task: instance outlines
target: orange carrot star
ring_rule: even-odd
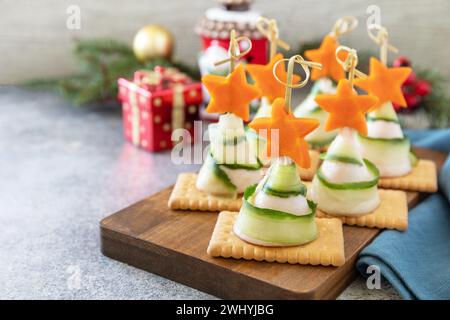
[[[261,93],[259,89],[255,86],[247,83],[245,72],[242,65],[238,65],[229,75],[225,77],[214,75],[206,75],[202,77],[202,81],[211,96],[211,99],[206,109],[207,112],[212,113],[233,113],[247,122],[249,118],[249,103],[254,99],[260,97]]]
[[[319,48],[305,51],[305,56],[310,60],[314,62],[322,63],[322,70],[316,69],[312,69],[311,80],[317,80],[322,77],[330,77],[336,81],[345,78],[345,72],[339,64],[334,53],[339,45],[336,38],[330,35],[324,36],[324,38]],[[345,60],[346,54],[345,52],[341,52],[342,56],[341,55],[342,60]]]
[[[271,104],[276,98],[283,97],[285,90],[285,86],[274,78],[273,73],[273,67],[278,61],[283,59],[283,56],[280,52],[273,57],[269,63],[265,65],[255,64],[250,64],[246,66],[247,71],[248,71],[255,82],[256,86],[262,91],[262,95],[268,99]],[[285,68],[281,62],[277,67],[276,73],[280,80],[286,82],[287,78],[287,73]],[[293,75],[293,84],[300,80],[300,77],[296,75]]]
[[[270,118],[255,118],[248,126],[257,132],[263,129],[267,130],[267,153],[270,157],[272,148],[272,143],[277,143],[272,141],[271,142],[272,130],[278,130],[278,156],[288,156],[301,167],[306,168],[310,168],[310,159],[308,149],[308,144],[303,138],[319,126],[319,122],[314,119],[300,118],[296,118],[291,111],[287,113],[284,98],[277,98],[272,105],[272,112]]]
[[[389,68],[375,58],[373,56],[370,60],[370,72],[368,77],[364,79],[356,79],[354,84],[371,94],[379,98],[379,105],[389,101],[404,107],[407,106],[404,96],[401,89],[402,85],[408,77],[412,70],[410,67],[397,67]]]
[[[374,96],[364,95],[359,95],[355,92],[347,79],[343,79],[338,82],[337,94],[326,94],[318,95],[315,100],[321,108],[330,113],[325,124],[325,130],[328,131],[344,127],[349,127],[354,129],[363,135],[367,135],[367,128],[365,114],[379,102],[378,98]]]

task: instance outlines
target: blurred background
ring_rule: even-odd
[[[215,5],[215,0],[198,0],[194,1],[178,0],[163,1],[149,0],[110,1],[104,0],[91,1],[87,0],[1,0],[0,5],[0,84],[16,83],[30,79],[65,75],[74,70],[75,64],[71,51],[75,39],[102,37],[112,37],[131,45],[135,32],[144,25],[151,23],[158,23],[166,27],[174,34],[176,41],[175,57],[186,63],[195,64],[200,46],[200,39],[194,32],[194,27],[206,9]],[[295,49],[302,42],[319,39],[330,30],[335,20],[346,15],[355,15],[361,22],[357,30],[343,38],[342,42],[358,49],[377,49],[374,43],[369,40],[366,34],[365,23],[368,15],[365,10],[371,5],[378,5],[381,10],[381,23],[389,29],[391,42],[399,48],[401,54],[408,56],[415,64],[425,68],[433,68],[439,70],[446,79],[450,79],[450,25],[448,21],[450,14],[450,1],[446,0],[286,0],[256,0],[252,7],[267,16],[278,19],[281,36]],[[81,28],[77,30],[70,30],[66,27],[67,7],[75,4],[81,8]]]

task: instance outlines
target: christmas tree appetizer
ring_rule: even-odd
[[[276,63],[284,58],[282,54],[277,52],[277,47],[279,46],[286,50],[289,50],[289,45],[280,39],[278,30],[276,20],[262,17],[257,22],[256,26],[261,33],[269,40],[270,46],[269,61],[266,65],[256,64],[249,64],[245,67],[257,86],[261,90],[262,94],[261,104],[255,117],[269,117],[271,113],[272,104],[275,99],[284,95],[284,86],[277,81],[273,75],[273,67]],[[250,145],[257,153],[259,158],[265,165],[269,165],[269,159],[265,153],[267,137],[261,137],[252,129],[248,127],[247,134]],[[286,82],[286,71],[284,66],[279,64],[276,71],[278,76]],[[300,80],[295,76],[294,82]]]
[[[218,123],[209,125],[210,146],[207,157],[198,175],[186,174],[180,176],[169,200],[169,206],[173,209],[185,209],[214,211],[233,208],[239,208],[242,200],[236,196],[242,194],[247,187],[259,181],[262,175],[262,165],[249,146],[246,138],[243,120],[248,121],[249,115],[249,105],[250,101],[260,96],[260,91],[254,86],[247,83],[244,69],[242,65],[235,66],[235,62],[251,50],[251,41],[245,37],[236,38],[234,30],[232,30],[230,36],[230,58],[217,62],[217,64],[230,63],[230,71],[229,76],[207,75],[202,78],[203,83],[211,95],[211,99],[206,111],[212,113],[221,113]],[[247,42],[247,51],[239,53],[239,44],[243,41]]]
[[[395,51],[398,50],[388,43],[388,34],[385,28],[378,26],[374,26],[368,30],[370,36],[380,47],[380,61],[372,56],[370,60],[370,73],[368,77],[356,80],[355,85],[365,90],[370,94],[379,98],[379,102],[375,109],[368,114],[367,119],[368,132],[367,137],[360,136],[360,141],[362,148],[363,155],[375,164],[380,172],[381,177],[393,177],[402,176],[412,171],[412,165],[417,162],[416,156],[410,156],[410,142],[403,134],[399,121],[393,106],[393,102],[406,108],[406,102],[400,87],[408,77],[412,70],[410,67],[395,67],[391,68],[387,67],[387,56],[388,50]],[[376,37],[370,32],[378,28],[378,33]]]
[[[356,69],[358,58],[355,50],[340,45],[336,51],[336,58],[341,63],[344,70],[348,72],[348,79],[343,79],[339,81],[336,94],[320,94],[315,99],[319,106],[330,114],[325,123],[325,131],[339,129],[339,133],[328,149],[326,153],[322,155],[323,162],[312,182],[312,197],[318,204],[318,209],[327,214],[338,216],[344,216],[344,221],[353,224],[373,226],[381,228],[392,228],[405,229],[407,224],[407,217],[406,196],[404,192],[391,190],[380,193],[377,187],[379,177],[379,173],[375,165],[362,156],[357,138],[358,133],[364,137],[367,133],[365,114],[378,103],[378,97],[367,95],[358,95],[353,86],[353,80],[355,76],[364,77],[365,75]],[[338,55],[343,52],[347,53],[345,61],[340,60]],[[355,216],[364,216],[356,221]]]
[[[306,199],[306,188],[297,172],[296,165],[305,168],[310,167],[310,159],[307,144],[303,137],[313,131],[319,124],[317,120],[295,118],[290,108],[291,92],[293,87],[303,87],[309,79],[309,66],[320,67],[320,65],[304,61],[300,55],[289,58],[288,75],[286,85],[286,99],[278,98],[272,103],[271,117],[262,117],[254,119],[248,126],[257,132],[267,130],[267,153],[274,158],[270,167],[264,178],[256,185],[247,189],[244,198],[244,202],[234,228],[234,232],[242,239],[258,245],[273,246],[287,246],[303,244],[314,240],[317,236],[315,217],[316,204]],[[293,66],[296,61],[303,67],[307,76],[305,80],[298,84],[292,85]],[[273,65],[274,78],[283,84],[283,80],[279,79],[276,73],[278,65],[287,59],[282,59]],[[273,141],[274,132],[278,133],[278,141]],[[273,150],[279,151],[273,155]]]
[[[276,99],[284,96],[285,92],[285,86],[274,77],[274,72],[281,81],[286,82],[287,78],[287,74],[284,64],[278,63],[284,59],[282,54],[277,52],[277,48],[280,47],[285,50],[289,50],[289,45],[280,39],[276,21],[272,19],[261,17],[256,26],[261,33],[266,36],[269,41],[270,47],[270,60],[266,65],[254,64],[247,65],[246,68],[254,81],[256,86],[261,90],[262,94],[261,106],[254,118],[266,117],[270,117],[272,109],[272,104]],[[270,164],[270,160],[266,153],[266,149],[267,137],[263,135],[259,135],[253,130],[250,127],[247,131],[247,135],[250,145],[257,154],[260,160],[267,166]],[[311,153],[311,165],[308,169],[298,168],[302,179],[311,180],[318,166],[319,160],[319,155],[316,151]],[[297,83],[301,78],[296,75],[292,75],[292,82]]]
[[[363,155],[377,166],[381,177],[380,186],[390,188],[416,191],[433,192],[437,190],[436,168],[434,162],[426,160],[419,160],[415,154],[411,151],[409,139],[403,134],[393,103],[403,107],[407,106],[401,87],[412,71],[410,67],[387,67],[387,60],[388,50],[397,52],[397,49],[388,43],[388,32],[383,26],[373,25],[369,30],[369,35],[380,47],[380,61],[373,56],[370,60],[370,73],[368,77],[355,80],[355,85],[365,90],[370,94],[379,98],[379,102],[375,109],[367,115],[368,131],[367,136],[359,136]],[[376,36],[372,31],[377,31]]]
[[[316,96],[323,93],[336,93],[336,88],[335,83],[344,78],[345,74],[343,70],[336,60],[335,55],[336,48],[340,45],[338,41],[340,36],[350,32],[355,29],[358,23],[357,19],[353,17],[344,17],[336,21],[331,32],[323,38],[321,45],[318,49],[310,50],[305,51],[305,55],[308,59],[322,64],[322,70],[317,69],[312,71],[311,79],[315,81],[310,93],[302,103],[295,109],[294,114],[299,117],[307,117],[316,119],[320,121],[320,126],[305,138],[313,149],[324,150],[333,140],[337,134],[336,130],[326,131],[324,127],[325,121],[328,113],[318,106],[315,100]]]
[[[355,215],[368,214],[377,208],[380,202],[377,187],[379,176],[378,171],[372,163],[364,159],[360,152],[356,136],[357,131],[363,135],[367,134],[365,114],[379,102],[376,97],[365,95],[358,95],[353,88],[353,81],[357,60],[356,51],[349,48],[345,66],[349,72],[348,79],[343,79],[338,82],[337,94],[319,94],[315,99],[319,106],[329,113],[324,128],[327,131],[339,129],[339,133],[327,151],[322,157],[324,161],[314,177],[313,184],[313,193],[319,203],[319,208],[327,213],[343,215]],[[346,51],[346,47],[340,46],[336,52]]]
[[[320,67],[320,64],[303,60],[301,55],[290,57],[288,66],[285,98],[276,98],[272,105],[271,116],[254,119],[249,126],[258,133],[266,130],[268,139],[267,148],[268,155],[272,158],[271,165],[265,176],[259,183],[249,187],[245,192],[243,205],[239,213],[233,212],[221,212],[208,248],[208,254],[216,256],[283,262],[308,264],[341,265],[344,261],[344,254],[341,222],[337,219],[321,219],[320,223],[315,217],[316,204],[306,198],[307,191],[297,172],[296,166],[308,167],[310,163],[308,144],[303,138],[319,125],[318,120],[294,117],[290,107],[292,89],[304,86],[309,78],[309,67]],[[295,62],[300,64],[306,73],[306,79],[296,85],[291,82]],[[288,59],[281,59],[273,67],[273,72],[276,79],[283,83],[276,74],[277,65]]]

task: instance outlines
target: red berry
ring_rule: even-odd
[[[418,95],[423,96],[425,96],[431,93],[432,89],[431,85],[428,81],[424,80],[419,80],[415,85],[415,91]]]
[[[416,74],[412,71],[404,83],[404,85],[410,85],[415,84],[415,83],[417,80]]]
[[[407,105],[408,108],[413,108],[417,107],[421,100],[421,98],[419,95],[415,94],[410,94],[412,95],[405,95],[405,98]]]
[[[409,59],[405,56],[401,56],[394,60],[393,65],[395,67],[401,67],[410,66],[411,64]]]
[[[399,105],[395,103],[393,103],[393,106],[396,111],[398,111],[402,109],[403,108]]]

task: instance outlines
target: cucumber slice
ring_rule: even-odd
[[[318,169],[316,176],[324,186],[331,189],[340,190],[354,190],[369,189],[375,186],[377,186],[379,178],[379,172],[375,165],[366,159],[363,159],[364,163],[367,167],[369,171],[373,176],[373,179],[369,181],[355,182],[339,184],[333,183],[328,181],[323,174],[321,168]]]
[[[250,206],[254,209],[255,214],[259,214],[270,218],[277,219],[286,219],[295,220],[300,219],[303,217],[311,216],[315,211],[317,204],[312,201],[308,200],[308,205],[311,211],[310,213],[305,215],[299,216],[284,212],[277,210],[261,208],[256,207],[251,203],[254,195],[257,188],[257,184],[253,184],[255,185],[250,186],[245,190],[243,200],[243,208]]]
[[[217,158],[214,154],[214,149],[211,153],[216,162],[230,169],[234,169],[257,170],[262,168],[264,164],[260,159],[257,152],[258,144],[258,140],[259,136],[250,128],[246,128],[246,135],[237,137],[236,138],[233,143],[229,143],[228,145],[232,145],[236,146],[238,144],[242,142],[248,142],[247,148],[250,148],[250,154],[256,154],[253,163],[222,163],[219,158],[220,154]],[[223,150],[217,150],[216,148],[216,153]],[[235,158],[231,160],[236,160],[237,157],[233,157]],[[222,156],[223,158],[223,151]]]
[[[226,163],[229,164],[237,163],[242,164],[250,163],[251,167],[258,166],[256,159],[256,155],[249,153],[249,148],[246,140],[246,136],[242,119],[232,114],[224,114],[219,117],[219,122],[208,126],[208,129],[210,141],[210,150],[216,162],[220,164]]]
[[[221,165],[230,169],[237,170],[237,169],[252,170],[258,170],[262,168],[263,166],[262,162],[258,159],[260,158],[256,158],[256,163],[254,164],[236,164],[238,163],[230,164],[221,164]]]
[[[374,116],[369,114],[368,116],[367,114],[366,120],[369,122],[378,121],[382,121],[391,122],[399,124],[399,120],[396,119],[386,118],[378,116]]]
[[[308,109],[300,105],[295,111],[294,113],[296,117],[312,118],[318,120],[320,123],[319,127],[305,137],[305,140],[314,148],[320,148],[329,145],[333,141],[337,134],[336,130],[329,132],[325,131],[324,127],[326,120],[328,116],[328,113],[324,111],[319,107],[317,106],[312,109]]]
[[[311,212],[309,215],[298,216],[275,210],[258,208],[252,205],[249,201],[254,194],[256,189],[256,184],[246,189],[244,196],[243,205],[241,209],[234,228],[238,235],[242,234],[248,239],[252,239],[256,241],[270,244],[285,245],[298,245],[313,241],[317,238],[318,234],[315,219],[315,213],[316,207],[315,203],[308,201]]]
[[[241,129],[231,128],[225,131],[220,129],[219,123],[212,123],[208,125],[208,132],[210,143],[213,144],[235,145],[245,139],[245,132],[243,128]]]
[[[232,145],[234,146],[244,141],[245,141],[246,137],[243,135],[239,136],[236,136],[232,138],[223,139],[222,143],[224,144],[222,145]]]
[[[380,200],[378,190],[376,184],[370,187],[361,189],[354,185],[351,188],[343,189],[330,188],[330,184],[326,182],[326,180],[319,178],[318,173],[314,178],[312,184],[312,197],[318,204],[318,208],[322,211],[334,215],[342,215],[347,216],[368,214],[374,211],[380,204]]]
[[[360,143],[362,153],[364,157],[374,163],[379,170],[382,177],[392,177],[404,175],[411,171],[410,144],[408,138],[396,138],[392,139],[374,138],[358,135],[358,139]]]
[[[216,143],[210,145],[210,152],[216,163],[227,166],[233,169],[237,169],[241,168],[244,169],[255,170],[261,168],[261,164],[256,153],[247,141],[246,136],[241,137],[243,138],[237,137],[234,142],[226,143]]]
[[[314,149],[319,149],[329,145],[333,142],[336,136],[336,133],[333,133],[333,135],[327,139],[307,139],[308,144]]]
[[[417,165],[419,161],[419,158],[413,149],[411,149],[409,153],[409,157],[411,164],[413,167]]]
[[[361,165],[363,164],[363,160],[359,150],[359,146],[355,131],[344,127],[327,150],[326,157],[331,160],[335,160],[342,159],[342,162],[352,163]]]
[[[363,162],[355,158],[347,156],[334,154],[330,154],[325,152],[320,155],[320,159],[323,160],[328,160],[340,162],[344,163],[357,164],[355,165],[363,166]]]
[[[290,194],[294,194],[298,195],[304,192],[305,187],[302,183],[300,178],[297,172],[297,168],[294,162],[288,165],[277,162],[273,163],[269,170],[268,174],[268,178],[264,184],[264,188],[270,192],[283,194],[287,195]]]
[[[378,144],[379,147],[382,147],[386,145],[396,145],[409,146],[409,140],[407,137],[401,138],[391,138],[387,139],[383,138],[374,138],[358,134],[358,138],[364,143],[365,142],[369,142],[374,144]]]
[[[247,138],[250,137],[259,137],[259,136],[254,130],[247,126],[245,128],[245,132],[247,136]]]
[[[274,189],[271,188],[267,185],[264,186],[262,190],[266,194],[282,198],[286,198],[299,195],[306,196],[307,191],[306,186],[302,184],[301,189],[298,191],[281,191]]]
[[[258,135],[253,129],[247,127],[246,131],[246,135],[249,146],[249,147],[253,153],[257,155],[258,160],[263,166],[269,163],[270,159],[266,156],[266,147],[267,143],[266,139],[263,138]]]
[[[328,150],[326,157],[331,157],[327,160],[336,160],[342,162],[363,165],[363,168],[353,167],[354,171],[361,169],[370,174],[366,181],[360,181],[341,183],[334,183],[328,180],[323,173],[322,168],[326,162],[319,168],[313,180],[312,196],[318,203],[319,208],[325,212],[330,214],[347,215],[355,215],[371,213],[379,204],[379,198],[377,186],[379,178],[379,172],[375,165],[367,159],[360,160],[361,156],[358,151],[359,149],[356,136],[353,131],[345,130],[340,133]],[[346,181],[352,181],[351,179]]]
[[[212,165],[213,173],[219,180],[221,180],[223,184],[227,186],[230,190],[236,190],[236,187],[229,178],[227,174],[215,163],[214,163],[213,167]]]
[[[216,195],[227,196],[232,197],[236,196],[237,192],[237,188],[231,181],[228,177],[226,173],[217,165],[211,155],[209,154],[200,170],[196,183],[196,187],[200,190]]]
[[[322,108],[319,106],[317,106],[312,109],[308,111],[309,115],[312,115],[318,113],[323,112]]]
[[[370,118],[380,120],[396,122],[398,123],[398,118],[395,110],[391,102],[386,102],[381,106],[374,111],[368,113],[368,118]]]

